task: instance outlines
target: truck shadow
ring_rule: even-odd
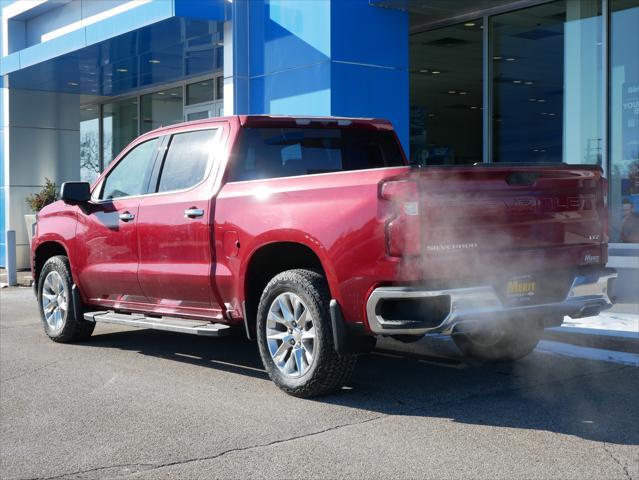
[[[311,400],[289,400],[321,402],[339,407],[362,409],[388,415],[444,418],[466,424],[550,431],[596,441],[627,445],[639,445],[639,417],[636,413],[637,395],[639,391],[639,368],[563,357],[537,352],[515,364],[475,367],[465,364],[452,350],[448,357],[439,357],[445,349],[440,339],[434,347],[438,357],[398,355],[378,352],[361,356],[351,382],[339,393]],[[242,375],[268,381],[257,350],[257,345],[239,335],[216,339],[148,330],[135,330],[98,334],[84,345],[136,351],[141,354]],[[273,384],[270,393],[274,396],[284,395]]]

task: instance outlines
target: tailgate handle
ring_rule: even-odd
[[[536,182],[540,175],[538,172],[511,172],[506,177],[506,182],[510,185],[531,185]]]

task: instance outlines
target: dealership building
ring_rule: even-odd
[[[147,131],[182,121],[234,114],[277,114],[382,117],[391,120],[410,159],[425,165],[528,162],[601,165],[609,181],[610,235],[613,267],[639,269],[639,245],[630,216],[639,214],[639,0],[462,0],[0,0],[0,266],[7,263],[6,231],[16,231],[16,267],[27,268],[29,255],[25,197],[41,189],[46,177],[59,184],[66,180],[93,180],[133,138]]]

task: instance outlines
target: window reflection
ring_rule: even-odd
[[[142,122],[141,127],[141,133],[145,133],[158,128],[174,124],[183,121],[183,99],[182,86],[176,88],[168,89],[142,96],[141,101]]]
[[[81,107],[80,112],[80,177],[82,181],[92,182],[99,176],[100,172],[99,158],[100,154],[99,123],[99,108],[95,105]]]
[[[602,31],[599,1],[590,0],[580,1],[558,1],[496,16],[491,21],[494,110],[493,119],[494,160],[504,162],[557,162],[599,164],[602,158]]]
[[[482,161],[482,53],[483,23],[480,19],[448,27],[412,35],[410,39],[410,150],[411,162],[427,165],[456,164],[470,164]]]
[[[103,106],[103,158],[105,167],[120,153],[122,149],[138,136],[138,103],[137,98],[133,98],[105,104]]]
[[[639,56],[636,49],[639,44],[639,0],[616,0],[611,2],[610,77],[610,145],[611,165],[610,176],[611,242],[635,243],[639,242]]]

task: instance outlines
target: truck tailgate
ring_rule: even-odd
[[[582,265],[605,263],[601,246],[606,242],[605,182],[599,168],[594,166],[497,166],[485,166],[426,168],[413,171],[412,176],[419,184],[420,241],[423,262],[415,261],[423,270],[423,277],[436,278],[471,276],[498,276],[522,274],[537,270],[568,269]]]

